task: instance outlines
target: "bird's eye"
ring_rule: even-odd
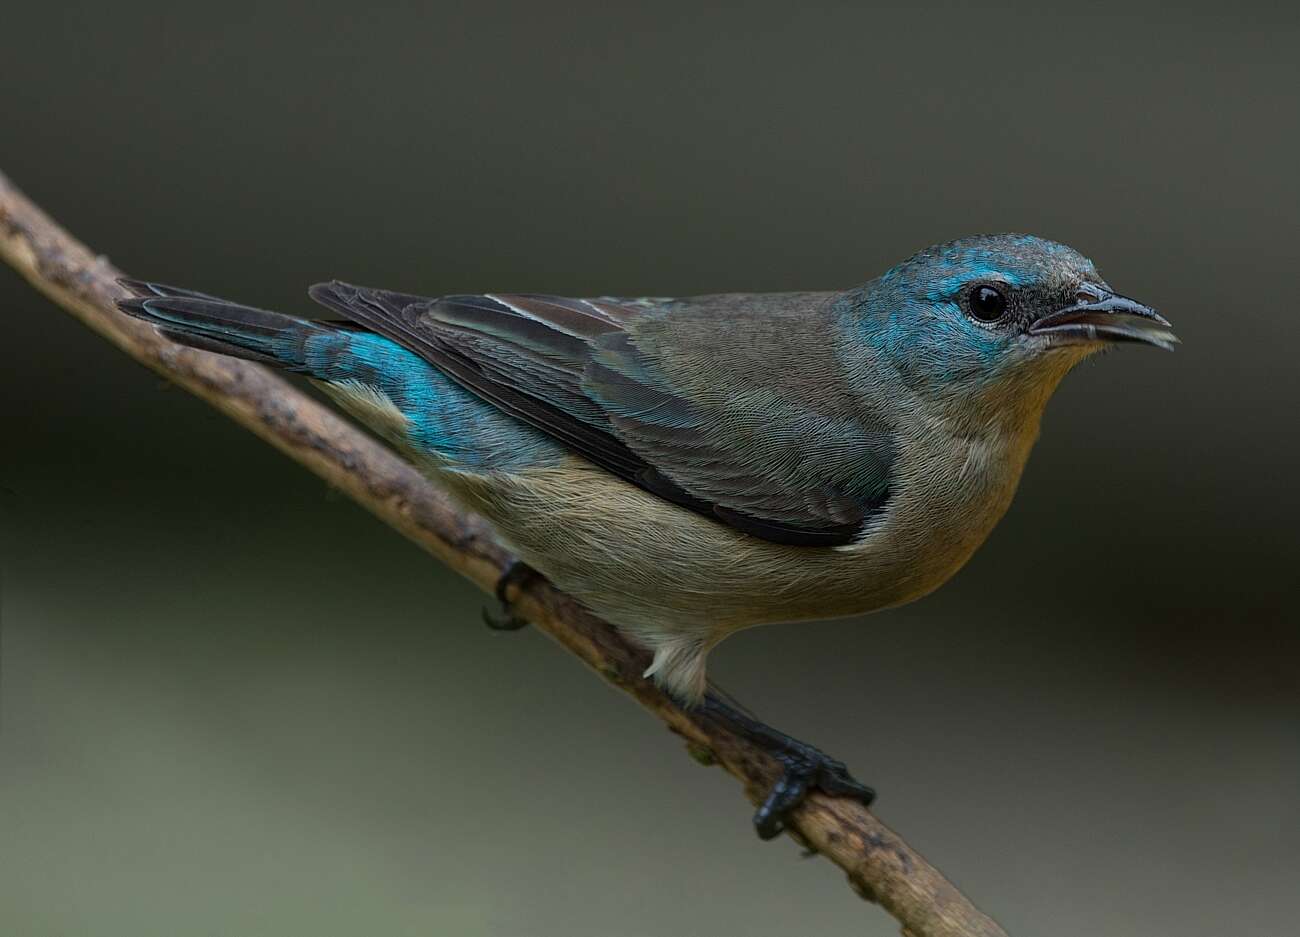
[[[978,320],[985,322],[991,322],[1001,318],[1005,312],[1008,304],[1006,297],[1000,290],[988,285],[981,285],[973,288],[969,295],[968,304],[971,315]]]

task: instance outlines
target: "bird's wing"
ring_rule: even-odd
[[[424,357],[459,384],[514,417],[540,429],[595,464],[645,490],[756,537],[784,544],[830,546],[850,543],[887,497],[894,453],[892,432],[881,420],[863,418],[861,405],[847,405],[822,334],[820,359],[801,363],[802,375],[792,374],[788,348],[798,336],[777,334],[799,320],[771,323],[765,333],[770,355],[757,354],[744,324],[737,330],[746,354],[716,354],[707,346],[727,341],[717,315],[735,311],[735,304],[712,309],[686,301],[576,299],[537,295],[468,295],[430,299],[332,282],[311,288],[315,300]],[[786,391],[810,373],[815,385],[801,396]]]

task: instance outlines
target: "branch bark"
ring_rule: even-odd
[[[42,293],[130,355],[201,398],[346,493],[379,518],[489,593],[508,560],[482,520],[459,510],[423,476],[375,440],[261,366],[182,348],[160,337],[153,328],[118,313],[113,302],[126,294],[115,281],[121,273],[68,234],[0,174],[0,256]],[[815,793],[793,815],[787,831],[800,844],[819,853],[843,869],[852,888],[862,897],[878,903],[901,924],[905,937],[1008,937],[1001,927],[977,909],[930,864],[860,804]],[[716,763],[742,782],[748,799],[757,804],[779,771],[767,755],[716,725],[685,713],[641,675],[647,656],[609,626],[542,581],[511,594],[514,608],[611,684],[624,691],[684,739],[692,756],[706,763]]]

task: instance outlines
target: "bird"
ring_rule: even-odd
[[[1063,377],[1086,357],[1123,342],[1171,350],[1178,341],[1169,322],[1150,307],[1113,291],[1087,257],[1063,244],[1022,233],[969,236],[926,248],[859,287],[821,292],[731,293],[674,298],[489,293],[428,297],[331,281],[310,287],[309,296],[341,319],[294,317],[148,281],[125,280],[120,309],[181,344],[302,374],[468,509],[484,516],[516,561],[498,586],[498,598],[521,576],[543,575],[650,653],[649,676],[683,707],[717,718],[776,757],[782,772],[753,818],[760,837],[772,838],[811,789],[870,803],[875,793],[822,751],[766,726],[707,682],[705,658],[723,638],[751,626],[856,616],[916,600],[943,584],[966,563],[1008,509],[1039,429],[1045,406]]]

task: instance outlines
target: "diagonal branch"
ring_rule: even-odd
[[[0,256],[41,292],[136,359],[210,403],[347,494],[384,521],[487,592],[492,590],[507,560],[482,520],[459,510],[411,466],[333,412],[259,365],[182,348],[162,338],[151,327],[118,313],[113,302],[125,294],[115,281],[120,272],[65,232],[0,174]],[[815,793],[791,816],[789,835],[842,867],[856,893],[880,904],[898,920],[906,937],[1006,937],[1004,930],[977,909],[931,865],[859,803]],[[607,681],[630,695],[685,740],[692,754],[705,763],[717,763],[743,783],[747,796],[756,803],[779,773],[776,764],[766,755],[712,723],[683,712],[641,676],[647,655],[545,582],[533,582],[512,598],[514,607]]]

